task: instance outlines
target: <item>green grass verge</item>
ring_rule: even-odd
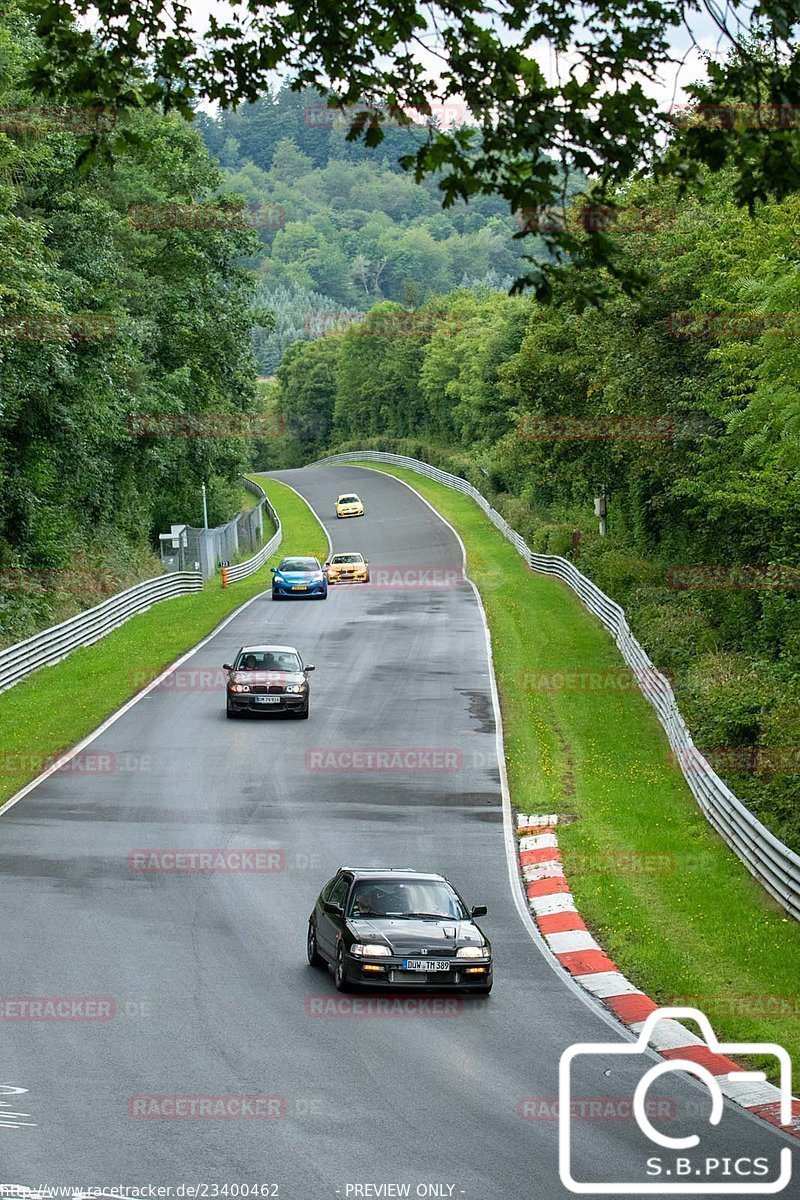
[[[660,1003],[685,1003],[704,1010],[725,1040],[782,1043],[800,1066],[800,999],[797,986],[800,957],[800,926],[775,905],[706,822],[671,756],[668,743],[652,709],[631,679],[612,639],[563,583],[530,572],[520,557],[472,501],[409,470],[380,467],[415,487],[459,532],[467,548],[468,571],[481,593],[490,628],[504,725],[506,757],[512,801],[518,811],[572,813],[576,819],[558,830],[567,876],[581,914],[602,945],[628,977]],[[553,688],[553,673],[580,672],[584,687]]]
[[[245,488],[243,486],[240,490],[240,511],[251,511],[259,502],[258,498],[252,493]]]
[[[286,554],[315,554],[322,560],[328,550],[324,532],[306,503],[290,489],[276,481],[259,479],[281,518],[284,539],[277,555],[250,577],[223,590],[218,579],[209,581],[201,593],[165,601],[138,615],[94,645],[74,652],[60,663],[42,669],[0,696],[0,807],[27,782],[38,774],[43,761],[79,741],[166,667],[213,630],[232,610],[270,586],[269,566]]]

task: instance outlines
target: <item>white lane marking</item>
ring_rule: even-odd
[[[431,503],[404,480],[370,467],[355,467],[354,470],[372,470],[381,475],[388,476],[409,490],[450,530],[460,547],[462,555],[462,571],[465,580],[472,589],[482,620],[489,667],[488,675],[495,721],[497,756],[502,799],[504,835],[508,876],[514,903],[523,924],[545,960],[564,985],[597,1017],[606,1023],[622,1040],[635,1041],[634,1036],[608,1011],[593,999],[585,990],[563,967],[546,942],[529,912],[519,873],[517,847],[511,812],[511,801],[504,750],[503,726],[494,668],[491,636],[484,606],[477,587],[467,574],[467,554],[465,545],[459,533],[434,507]],[[536,910],[550,912],[575,910],[571,894],[557,896],[536,898],[548,901],[554,906]]]
[[[751,1081],[739,1079],[738,1074],[734,1080],[722,1075],[716,1077],[723,1094],[745,1108],[753,1107],[764,1104],[779,1103],[781,1098],[780,1089],[766,1082]]]
[[[29,1121],[23,1121],[18,1118],[29,1117],[30,1113],[10,1111],[12,1102],[0,1099],[0,1128],[11,1128],[36,1127],[36,1123]],[[27,1094],[27,1089],[12,1085],[0,1084],[0,1096],[19,1096]]]
[[[619,972],[598,972],[585,974],[580,977],[582,987],[591,992],[600,999],[631,994],[642,994],[639,989],[628,980]]]
[[[545,878],[564,878],[564,871],[563,864],[557,860],[549,860],[541,863],[525,865],[522,869],[523,877],[526,883],[538,881]]]
[[[532,911],[541,916],[567,912],[577,912],[572,894],[568,892],[555,892],[543,896],[531,897],[528,902]]]
[[[333,554],[333,547],[330,534],[324,522],[306,497],[290,484],[286,483],[283,479],[277,478],[277,472],[275,476],[267,472],[253,472],[254,475],[258,474],[267,479],[273,479],[280,484],[287,487],[305,503],[319,523],[325,534],[328,544],[328,558]]]
[[[590,949],[601,950],[600,946],[588,931],[575,930],[577,931],[567,931],[551,934],[545,934],[545,938],[554,953],[561,954]]]
[[[209,634],[168,667],[155,679],[128,701],[93,731],[69,750],[58,756],[58,760],[9,799],[0,810],[0,818],[4,815],[21,800],[69,761],[84,748],[95,740],[129,711],[134,706],[221,632],[231,622],[252,603],[269,593],[265,591],[250,598],[231,613]]]
[[[694,1045],[705,1045],[704,1040],[696,1035],[679,1022],[670,1018],[665,1018],[658,1021],[648,1044],[658,1051],[678,1049],[685,1046]],[[629,1027],[636,1033],[640,1033],[644,1026],[644,1022],[636,1022]]]
[[[556,835],[548,832],[547,834],[531,835],[522,838],[520,842],[520,851],[526,851],[547,848],[558,848],[558,841]]]

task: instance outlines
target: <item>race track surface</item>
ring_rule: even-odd
[[[363,551],[386,586],[332,588],[328,601],[273,603],[267,593],[248,605],[167,680],[136,703],[85,750],[83,768],[59,770],[0,818],[3,921],[0,939],[0,1082],[28,1089],[12,1108],[28,1115],[0,1124],[0,1184],[78,1186],[213,1185],[276,1185],[283,1200],[402,1194],[353,1188],[408,1184],[410,1193],[484,1200],[547,1200],[568,1195],[558,1178],[558,1061],[573,1041],[625,1041],[550,965],[520,914],[510,884],[487,648],[479,603],[462,573],[462,551],[452,532],[413,492],[387,476],[352,467],[314,468],[277,474],[307,497],[328,527],[335,549]],[[373,1015],[337,995],[330,977],[305,963],[306,923],[315,895],[340,864],[408,866],[445,873],[470,903],[489,905],[481,924],[495,945],[495,990],[490,998],[467,997],[438,1014]],[[675,1156],[649,1143],[621,1108],[643,1066],[615,1058],[581,1065],[573,1091],[580,1099],[611,1098],[614,1115],[577,1121],[575,1171],[585,1179],[642,1179],[649,1155]],[[267,717],[226,722],[218,669],[245,642],[293,643],[315,667],[309,721]],[[130,854],[142,848],[279,851],[282,870],[212,873],[138,870]],[[275,1117],[177,1118],[142,1116],[153,1096],[273,1097]],[[728,1106],[721,1127],[705,1139],[712,1155],[776,1155],[785,1141],[763,1124]],[[320,753],[370,750],[446,751],[446,768],[367,770],[319,770]],[[8,998],[107,997],[114,1014],[105,1020],[16,1020]],[[656,1088],[672,1136],[699,1131],[706,1093],[691,1084],[663,1079]],[[336,522],[334,497],[356,489],[368,507],[366,518]]]

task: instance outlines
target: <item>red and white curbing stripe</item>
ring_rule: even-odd
[[[636,1035],[642,1030],[645,1019],[660,1007],[625,977],[589,932],[578,912],[564,872],[556,834],[557,814],[518,814],[520,864],[530,909],[546,942],[563,967]],[[677,1020],[666,1018],[656,1024],[649,1045],[666,1059],[687,1059],[705,1066],[715,1077],[742,1070],[733,1060],[710,1050],[703,1041]],[[800,1140],[800,1100],[792,1099],[792,1125],[780,1126],[780,1091],[768,1082],[720,1080],[720,1089],[728,1098]]]

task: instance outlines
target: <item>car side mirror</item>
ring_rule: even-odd
[[[315,665],[313,664],[309,664],[304,667],[304,670],[306,673],[311,672],[315,670]]]
[[[484,905],[481,905],[472,907],[471,914],[472,918],[484,916],[487,914],[487,907]]]
[[[276,572],[276,568],[273,566],[274,567],[270,567],[270,573],[274,575]]]
[[[227,664],[223,664],[223,669],[228,671],[232,671],[233,669],[232,665],[225,663]]]
[[[328,561],[327,560],[324,564],[324,569],[326,569],[330,566],[330,562]]]
[[[326,901],[324,904],[324,908],[326,912],[332,915],[343,916],[343,909],[341,905]]]

